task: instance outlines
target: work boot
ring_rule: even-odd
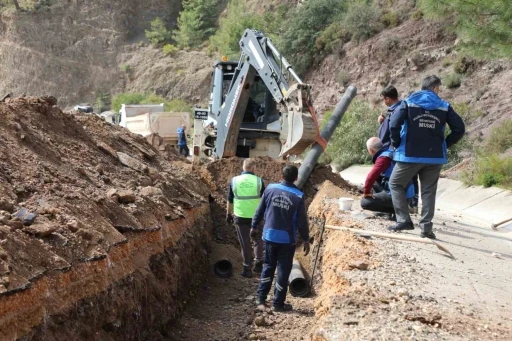
[[[250,267],[246,266],[244,266],[244,268],[241,274],[242,277],[251,278],[253,277],[253,274]]]
[[[401,222],[403,223],[399,223],[393,226],[388,227],[388,230],[396,232],[399,232],[405,230],[414,230],[414,226],[412,222]]]
[[[291,304],[283,303],[285,304],[279,305],[273,305],[273,310],[276,312],[287,312],[293,310],[293,308]]]
[[[254,265],[253,271],[254,273],[261,274],[263,267],[263,261],[258,261],[260,262],[256,262],[255,267]]]
[[[420,236],[423,238],[436,239],[436,236],[433,231],[429,231],[431,232],[421,232]]]

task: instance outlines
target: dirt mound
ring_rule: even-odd
[[[227,193],[229,182],[231,178],[240,174],[242,170],[242,164],[244,159],[240,158],[229,158],[215,161],[207,165],[206,168],[212,179],[216,184],[216,190],[220,193]],[[333,173],[329,166],[319,165],[314,170],[304,186],[303,190],[308,198],[312,199],[321,184],[326,180],[331,181],[334,185],[347,190],[352,189],[350,185],[336,173]],[[255,174],[263,178],[265,184],[281,182],[281,172],[283,168],[287,163],[265,156],[253,158],[256,159]]]
[[[160,230],[167,222],[187,216],[187,209],[197,207],[206,202],[209,190],[199,178],[183,167],[183,162],[171,152],[161,154],[142,137],[131,133],[123,128],[111,125],[94,115],[72,115],[64,113],[56,106],[56,99],[52,97],[34,98],[13,98],[0,105],[0,237],[3,241],[0,247],[0,293],[19,290],[28,286],[32,280],[50,270],[70,267],[75,262],[105,258],[109,249],[115,245],[126,242],[132,232]]]

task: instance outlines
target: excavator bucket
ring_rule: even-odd
[[[284,101],[288,110],[286,113],[282,114],[281,121],[281,129],[280,138],[282,145],[280,156],[285,157],[293,155],[299,155],[303,152],[316,141],[319,134],[319,127],[314,112],[310,111],[309,101],[310,95],[309,96],[310,86],[305,84],[294,84],[290,88]]]

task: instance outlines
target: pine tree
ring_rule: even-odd
[[[464,47],[467,51],[477,56],[487,58],[507,58],[512,57],[512,7],[509,0],[420,0],[420,7],[428,17],[436,19],[445,18],[452,18],[454,22],[453,26],[458,35],[461,39]]]
[[[178,19],[178,29],[173,33],[173,37],[179,48],[192,47],[196,47],[208,38],[214,31],[216,24],[218,15],[219,7],[217,0],[185,0],[183,4],[183,9]]]

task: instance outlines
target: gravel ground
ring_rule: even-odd
[[[347,340],[512,340],[512,291],[508,285],[512,272],[509,236],[439,211],[435,221],[439,242],[450,250],[456,259],[452,259],[432,245],[376,238],[366,239],[338,231],[326,231],[315,283],[315,296],[308,298],[288,298],[296,310],[290,313],[274,313],[270,310],[258,311],[254,302],[258,279],[245,279],[239,276],[241,261],[237,247],[227,244],[215,244],[213,255],[229,251],[235,265],[234,275],[229,279],[220,279],[211,274],[206,280],[203,288],[189,304],[182,318],[172,326],[172,340],[305,340],[324,341]],[[329,220],[336,224],[383,232],[390,223],[382,218],[359,219],[349,213],[342,214],[332,205],[321,205],[315,214],[313,201],[310,215],[330,212]],[[369,266],[366,271],[357,268],[362,262]],[[416,237],[420,234],[418,229],[407,234]],[[316,227],[312,227],[312,235],[318,237]],[[308,265],[310,259],[302,259],[303,265]],[[360,207],[357,200],[352,208]],[[223,234],[230,234],[229,230],[223,229]]]

